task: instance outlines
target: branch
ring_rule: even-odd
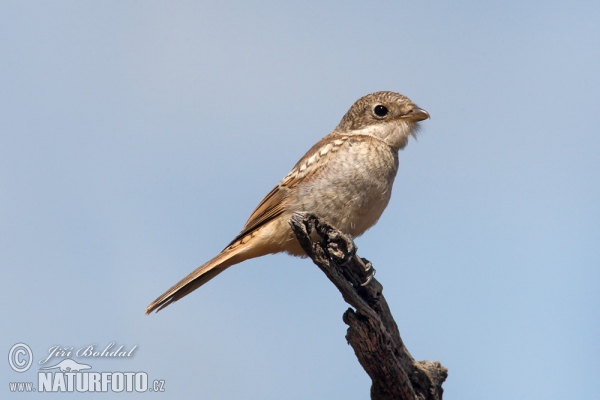
[[[398,329],[382,292],[382,286],[373,276],[375,272],[370,262],[357,256],[356,247],[351,239],[325,221],[311,214],[303,213],[295,213],[290,220],[290,224],[299,242],[308,255],[338,289],[347,303],[355,309],[349,308],[343,315],[344,322],[349,326],[346,337],[347,341],[353,348],[358,360],[372,380],[371,399],[376,400],[390,399],[409,400],[442,400],[443,390],[441,386],[447,376],[447,369],[438,362],[424,361],[415,361],[404,345]]]

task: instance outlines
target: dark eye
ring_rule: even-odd
[[[381,105],[376,105],[374,108],[374,112],[376,116],[382,117],[386,116],[388,114],[388,110],[385,106]]]

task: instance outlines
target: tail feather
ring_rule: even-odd
[[[157,312],[174,302],[182,298],[209,281],[227,268],[222,266],[218,263],[221,254],[198,268],[176,284],[155,300],[146,308],[146,316],[156,310]]]
[[[157,312],[187,295],[212,279],[229,267],[248,259],[274,252],[261,245],[257,237],[250,233],[233,243],[215,257],[196,269],[160,296],[146,308],[146,316],[156,310]]]
[[[272,228],[267,224],[248,232],[244,236],[239,236],[228,246],[220,253],[216,257],[197,268],[156,299],[146,309],[146,316],[154,311],[158,312],[170,304],[186,296],[228,268],[245,260],[283,251],[282,245],[271,241],[269,234]]]
[[[150,304],[146,309],[146,316],[155,310],[157,312],[169,305],[186,296],[228,268],[243,261],[258,256],[247,252],[252,248],[253,241],[241,244],[241,239],[238,243],[229,246],[214,258],[197,268],[184,278],[174,285]]]
[[[147,315],[156,310],[157,312],[174,302],[184,297],[196,289],[203,285],[233,264],[227,264],[226,261],[231,258],[226,258],[227,254],[222,253],[196,269],[169,289],[150,304],[146,309]]]

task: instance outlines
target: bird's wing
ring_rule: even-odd
[[[315,144],[298,162],[286,177],[273,188],[258,205],[246,223],[243,229],[228,246],[228,247],[240,240],[246,235],[282,214],[285,210],[286,203],[285,199],[289,196],[290,190],[301,182],[313,180],[326,165],[325,158],[331,158],[349,138],[349,136],[337,135],[332,134],[325,137]]]

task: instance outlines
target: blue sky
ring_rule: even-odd
[[[431,114],[417,138],[402,151],[392,199],[379,224],[357,240],[360,255],[372,261],[406,345],[416,359],[440,360],[449,370],[445,399],[598,399],[600,362],[600,149],[598,104],[600,99],[600,4],[594,1],[490,2],[153,2],[2,2],[0,8],[0,259],[3,327],[0,348],[6,355],[14,343],[28,343],[34,354],[34,367],[20,375],[0,362],[0,382],[37,381],[38,363],[53,345],[80,348],[91,344],[137,346],[133,358],[88,360],[96,370],[141,371],[166,382],[165,394],[147,393],[132,397],[231,399],[365,399],[371,384],[345,340],[342,314],[348,305],[312,262],[279,255],[244,262],[157,315],[143,316],[148,303],[197,266],[212,257],[236,235],[255,206],[313,144],[332,130],[355,99],[381,89],[402,92]]]

